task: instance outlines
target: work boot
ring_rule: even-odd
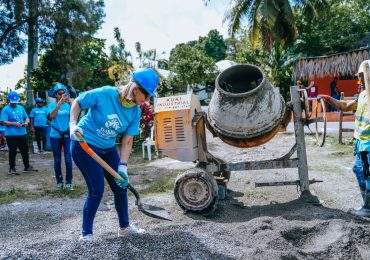
[[[145,233],[145,230],[143,229],[137,228],[133,225],[131,225],[125,228],[119,228],[118,231],[118,237],[124,237],[130,235],[140,235]]]
[[[370,218],[370,190],[366,190],[364,200],[364,205],[358,210],[356,210],[352,212],[350,213],[356,216]]]

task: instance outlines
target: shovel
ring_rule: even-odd
[[[136,199],[136,200],[135,204],[138,206],[138,210],[150,217],[155,218],[172,221],[172,220],[169,215],[169,214],[165,209],[158,207],[142,203],[139,194],[135,188],[130,184],[128,184],[127,188],[133,193]],[[114,177],[114,178],[123,180],[123,178],[113,169],[101,158],[91,149],[85,141],[80,141],[80,145],[84,151],[88,154],[99,164]],[[83,137],[81,133],[77,133],[77,136],[83,139]]]

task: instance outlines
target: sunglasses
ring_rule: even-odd
[[[65,94],[65,92],[57,92],[56,94],[59,96],[61,96]]]

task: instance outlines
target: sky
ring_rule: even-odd
[[[140,41],[142,50],[157,49],[158,54],[165,52],[167,53],[159,58],[168,58],[169,52],[176,44],[198,39],[201,36],[205,36],[210,30],[217,29],[226,39],[227,35],[227,25],[222,22],[227,5],[229,1],[212,0],[206,7],[202,0],[159,0],[155,1],[149,0],[105,0],[105,22],[95,36],[98,38],[107,39],[106,44],[107,47],[115,43],[113,35],[113,28],[116,27],[120,28],[121,36],[125,41],[126,49],[133,54],[135,53],[135,43]],[[25,65],[27,64],[27,55],[25,54],[14,60],[12,64],[0,66],[0,90],[13,89],[18,80],[23,77]]]

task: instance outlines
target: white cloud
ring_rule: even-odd
[[[201,0],[159,0],[155,1],[147,0],[106,0],[105,16],[105,22],[97,33],[96,37],[107,39],[106,46],[108,47],[114,43],[113,30],[114,27],[120,27],[121,35],[125,41],[126,49],[135,55],[135,42],[140,42],[143,50],[157,49],[157,54],[165,51],[168,55],[170,51],[176,44],[192,40],[196,40],[201,36],[205,36],[211,29],[216,29],[225,37],[227,37],[227,30],[226,25],[222,26],[222,21],[226,6],[228,1],[212,0],[209,6],[205,6]],[[16,59],[12,64],[0,66],[0,88],[13,87],[16,83],[23,75],[24,67],[27,61],[26,55]]]

